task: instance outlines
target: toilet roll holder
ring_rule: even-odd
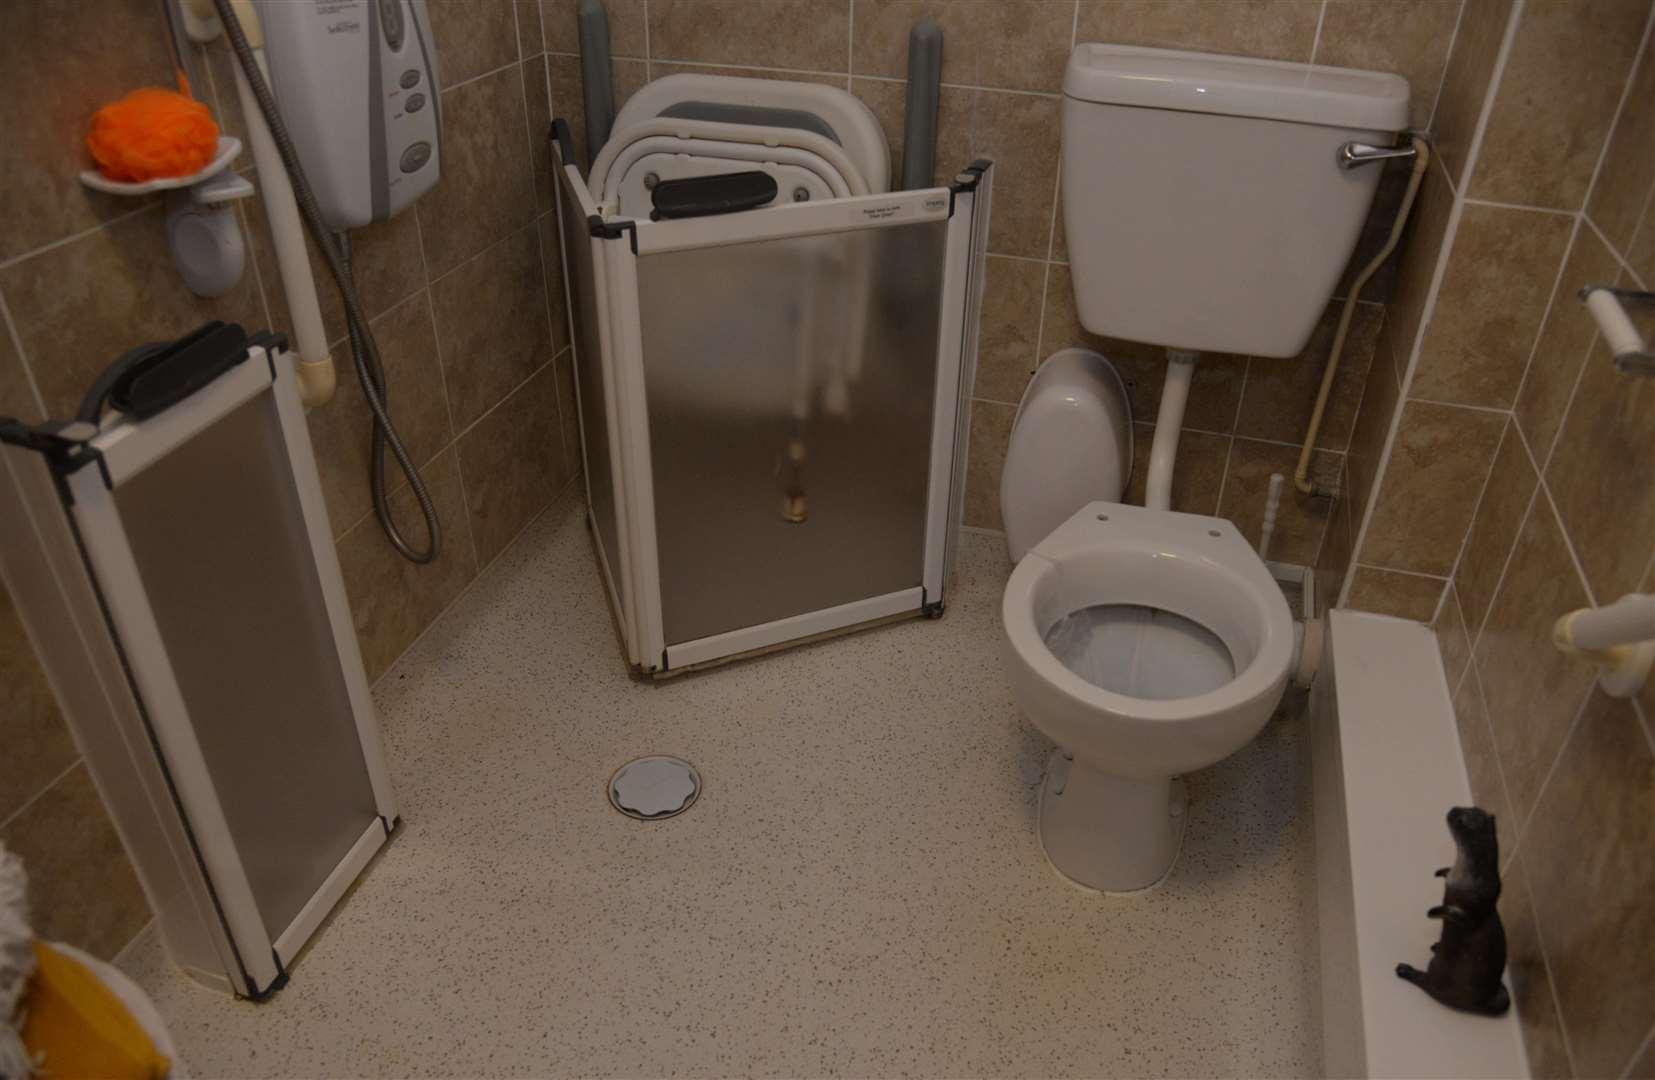
[[[1628,306],[1645,307],[1655,311],[1655,292],[1588,283],[1576,295],[1592,314],[1613,355],[1616,369],[1623,374],[1655,377],[1655,354],[1625,311]]]

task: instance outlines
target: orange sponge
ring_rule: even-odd
[[[140,88],[97,110],[85,141],[103,175],[112,180],[134,182],[193,174],[211,161],[217,151],[218,128],[204,104],[176,92],[159,88]]]

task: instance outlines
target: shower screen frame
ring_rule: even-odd
[[[139,423],[120,418],[90,441],[87,462],[59,479],[68,515],[146,729],[193,857],[205,878],[217,921],[233,962],[222,974],[188,966],[191,975],[258,1000],[285,984],[287,967],[391,834],[399,816],[325,504],[290,354],[253,343],[245,359],[181,402]],[[254,773],[289,766],[283,777],[321,785],[334,795],[341,779],[368,786],[350,793],[357,821],[340,827],[321,876],[312,875],[281,898],[279,924],[271,927],[270,873],[260,886],[243,857],[249,817],[243,806],[239,838],[225,806],[239,794],[217,789],[226,780],[223,748],[210,763],[200,722],[246,723],[245,715],[192,717],[181,669],[170,652],[158,608],[170,601],[147,585],[129,507],[122,509],[121,493],[209,430],[229,422],[254,425],[281,450],[264,480],[285,495],[287,482],[303,520],[297,527],[309,549],[293,552],[294,565],[314,567],[315,579],[299,583],[314,590],[330,640],[310,643],[337,658],[337,671],[311,668],[350,718],[350,730],[326,733],[361,753],[361,774],[346,760],[343,776],[330,760],[306,766],[302,751],[284,762],[255,761]],[[260,837],[277,847],[266,863],[294,864],[293,830],[270,808]],[[161,909],[173,888],[139,866],[153,908]],[[246,571],[258,575],[262,562],[249,550]],[[132,755],[143,753],[130,731],[123,733]],[[320,722],[337,725],[341,718],[336,712]]]
[[[658,221],[607,218],[586,185],[559,121],[550,140],[558,171],[558,205],[566,303],[570,316],[583,474],[598,561],[629,665],[639,674],[662,675],[796,643],[869,623],[921,613],[940,614],[952,568],[963,509],[971,390],[974,381],[993,175],[993,162],[977,160],[948,186],[795,204],[733,214]],[[666,640],[645,353],[639,260],[666,253],[856,232],[903,228],[937,222],[945,228],[924,512],[922,573],[910,587],[685,641]]]

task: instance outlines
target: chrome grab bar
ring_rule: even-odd
[[[1368,144],[1353,141],[1344,144],[1338,152],[1337,161],[1340,168],[1347,170],[1371,163],[1394,159],[1412,159],[1417,152],[1412,145],[1397,147],[1378,147]]]

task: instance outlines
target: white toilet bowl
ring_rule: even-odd
[[[1130,892],[1155,885],[1171,870],[1182,840],[1182,806],[1173,789],[1174,777],[1216,763],[1242,747],[1264,726],[1283,695],[1294,652],[1294,625],[1285,599],[1267,569],[1233,525],[1222,519],[1099,502],[1086,506],[1032,549],[1018,564],[1004,592],[1002,615],[1013,692],[1027,718],[1065,750],[1047,771],[1038,823],[1043,847],[1056,869],[1080,885],[1109,892]]]

